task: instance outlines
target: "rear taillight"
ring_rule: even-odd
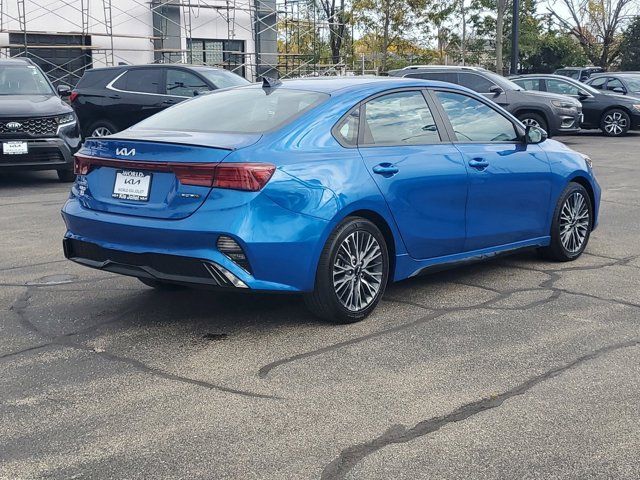
[[[74,102],[78,96],[78,92],[74,90],[70,93],[69,100],[70,102]]]
[[[210,187],[248,191],[260,191],[270,179],[276,169],[274,165],[259,163],[196,164],[192,163],[157,162],[141,161],[128,161],[85,156],[77,153],[74,159],[74,171],[76,175],[87,175],[93,167],[103,166],[165,172],[173,172],[181,184],[186,185]]]

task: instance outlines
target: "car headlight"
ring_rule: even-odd
[[[75,113],[67,113],[69,114],[65,114],[58,117],[58,125],[60,126],[64,126],[75,123],[76,122],[76,118],[74,114]]]
[[[636,104],[632,105],[632,108],[637,111],[640,112],[640,104]]]
[[[552,100],[552,104],[557,107],[567,109],[577,109],[578,105],[574,103],[566,101],[560,100]]]

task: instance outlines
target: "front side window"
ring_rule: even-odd
[[[546,79],[547,91],[554,93],[568,95],[579,95],[579,88],[571,83],[555,79]]]
[[[260,88],[238,88],[229,90],[215,91],[178,104],[170,109],[164,110],[132,127],[137,130],[164,130],[233,133],[261,133],[281,127],[303,112],[309,110],[328,98],[328,94],[316,92],[281,88],[267,90]]]
[[[459,81],[461,85],[466,87],[476,92],[481,93],[490,93],[490,88],[496,85],[484,77],[479,75],[470,73],[459,73]]]
[[[606,90],[612,91],[616,88],[619,88],[625,90],[623,84],[619,79],[615,78],[610,78],[606,86]]]
[[[0,95],[50,95],[54,93],[45,77],[38,68],[32,65],[5,66],[0,69]]]
[[[436,93],[452,125],[458,141],[489,142],[496,142],[517,141],[518,137],[515,127],[511,121],[485,104],[473,98],[460,94],[449,92],[437,91]]]
[[[113,85],[116,89],[131,92],[148,93],[157,94],[161,93],[160,83],[161,75],[161,70],[156,68],[141,68],[126,71]]]
[[[389,94],[374,99],[365,104],[365,110],[363,122],[363,145],[412,145],[434,143],[439,142],[440,139],[434,119],[421,91],[407,91]]]
[[[166,71],[166,94],[171,95],[185,97],[190,97],[209,90],[209,88],[203,80],[197,76],[187,71],[171,68]]]

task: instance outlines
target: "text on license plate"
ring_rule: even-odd
[[[3,142],[2,146],[3,150],[3,154],[8,155],[28,154],[28,147],[27,142],[17,141],[10,141],[6,142]]]
[[[148,201],[152,174],[138,171],[124,170],[117,170],[116,177],[112,197],[123,200]]]

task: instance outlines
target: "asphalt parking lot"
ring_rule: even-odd
[[[373,317],[352,326],[330,326],[310,316],[299,298],[284,296],[246,296],[196,291],[158,293],[135,280],[84,268],[64,260],[60,243],[64,228],[59,212],[70,185],[57,183],[55,172],[0,175],[0,222],[2,233],[0,256],[0,475],[2,479],[65,478],[340,479],[496,479],[515,478],[636,479],[640,477],[640,146],[640,133],[619,140],[586,133],[561,140],[592,157],[603,192],[600,222],[583,257],[570,264],[547,263],[528,253],[414,279],[391,286]]]

